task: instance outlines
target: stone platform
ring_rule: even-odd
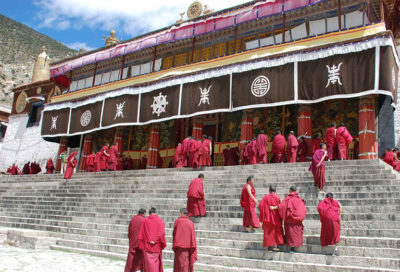
[[[206,168],[203,172],[184,169],[163,169],[117,172],[76,174],[69,183],[65,183],[60,175],[14,176],[0,176],[0,226],[45,231],[56,238],[56,245],[50,246],[54,249],[125,259],[128,251],[127,229],[130,219],[142,207],[147,210],[153,206],[157,208],[166,225],[167,247],[164,253],[164,263],[172,265],[173,255],[171,248],[173,223],[179,215],[178,210],[186,205],[186,191],[191,180],[201,172],[205,174],[204,184],[207,204],[207,217],[195,220],[199,257],[195,267],[195,271],[336,271],[400,271],[400,176],[388,166],[379,160],[327,162],[327,183],[325,192],[332,192],[345,208],[342,217],[342,240],[339,247],[341,256],[330,256],[331,248],[321,248],[319,244],[320,225],[317,206],[322,197],[313,185],[312,175],[308,170],[309,163],[281,164]],[[305,222],[304,244],[295,255],[284,251],[271,253],[262,248],[262,231],[253,234],[241,232],[242,212],[239,201],[241,190],[248,175],[255,175],[257,194],[259,200],[267,193],[269,184],[276,185],[278,194],[283,198],[291,185],[296,185],[300,194],[306,201],[308,212]]]

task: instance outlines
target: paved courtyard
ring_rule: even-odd
[[[0,272],[72,272],[115,272],[124,271],[125,263],[124,261],[120,260],[104,258],[87,255],[50,250],[38,250],[24,249],[10,246],[0,241]],[[165,269],[164,272],[172,272],[172,269]]]

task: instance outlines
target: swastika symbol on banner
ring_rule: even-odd
[[[251,86],[251,90],[252,94],[256,97],[261,97],[266,95],[270,89],[270,83],[269,79],[265,76],[258,76],[253,82]]]
[[[53,117],[52,115],[51,120],[52,118],[51,122],[51,126],[50,130],[54,130],[52,129],[56,130],[57,128],[57,121],[59,116],[58,116]]]
[[[80,121],[81,125],[84,127],[88,125],[90,123],[91,119],[91,112],[90,110],[86,110],[81,116]]]

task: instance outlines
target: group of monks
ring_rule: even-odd
[[[162,251],[166,246],[165,229],[165,225],[163,221],[157,214],[156,208],[150,208],[149,215],[146,219],[146,210],[140,209],[137,215],[131,219],[128,230],[129,245],[129,249],[125,268],[125,272],[132,272],[140,270],[146,272],[163,272]],[[172,248],[175,254],[174,261],[174,272],[186,272],[193,271],[193,266],[197,259],[197,249],[195,229],[193,222],[189,219],[187,209],[181,208],[179,217],[175,222],[172,236],[173,240]]]
[[[334,121],[326,132],[325,136],[326,148],[328,156],[327,155],[328,160],[337,160],[335,159],[344,160],[348,160],[348,149],[350,144],[353,140],[353,138],[345,126],[343,122],[340,123],[339,128]],[[358,149],[354,152],[355,156],[358,156]]]
[[[269,192],[259,203],[256,197],[256,190],[254,186],[254,176],[250,176],[243,188],[240,201],[242,207],[244,211],[243,216],[243,232],[250,232],[246,229],[249,228],[251,233],[256,228],[260,228],[260,221],[264,232],[263,246],[268,248],[269,251],[279,251],[277,246],[286,244],[290,249],[291,252],[295,252],[297,247],[303,246],[303,232],[304,228],[303,223],[307,213],[305,202],[298,194],[295,186],[291,186],[288,194],[283,201],[276,193],[276,186],[270,186]],[[333,199],[333,194],[327,193],[325,199],[318,204],[318,211],[320,215],[321,229],[320,241],[322,246],[335,245],[333,254],[338,254],[336,246],[340,239],[340,216],[342,213],[342,206],[338,201]],[[257,218],[256,209],[257,204],[259,207],[260,214]]]
[[[25,163],[22,169],[22,171],[15,163],[7,169],[7,173],[11,175],[23,175],[38,174],[42,172],[42,168],[41,168],[39,163],[35,162],[29,162]],[[55,168],[54,165],[52,158],[49,158],[49,159],[46,164],[45,168],[46,170],[46,174],[50,174],[54,173]]]
[[[178,145],[175,151],[173,159],[173,166],[176,168],[190,167],[191,168],[198,168],[207,166],[211,166],[212,141],[212,137],[207,137],[207,135],[203,135],[201,141],[189,136],[180,143]]]

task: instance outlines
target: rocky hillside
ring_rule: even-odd
[[[31,81],[34,59],[41,51],[42,46],[45,45],[47,49],[47,52],[53,61],[63,59],[67,57],[76,54],[77,52],[54,40],[28,27],[0,14],[0,106],[11,107],[12,99],[12,93],[11,91],[14,87]]]

